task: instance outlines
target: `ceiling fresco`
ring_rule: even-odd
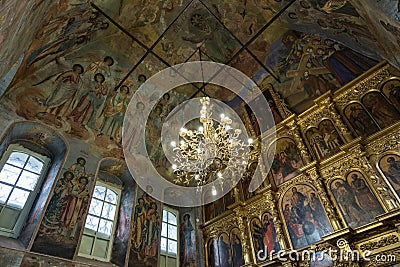
[[[177,0],[119,1],[96,0],[92,2],[59,0],[56,4],[46,6],[44,1],[38,1],[35,10],[31,5],[23,24],[28,28],[32,41],[21,45],[24,54],[14,76],[7,78],[11,84],[4,95],[8,106],[23,118],[37,120],[56,127],[67,136],[86,141],[97,156],[109,156],[112,151],[122,157],[121,140],[122,115],[131,97],[144,81],[159,71],[173,65],[190,61],[204,60],[224,63],[241,70],[263,88],[270,83],[293,112],[300,113],[309,107],[318,96],[329,90],[334,91],[358,76],[381,60],[386,59],[398,67],[396,53],[389,53],[399,49],[400,31],[397,13],[392,11],[393,7],[397,8],[397,1],[368,1],[368,5],[360,8],[360,0],[345,1],[319,0],[243,0],[225,1],[197,0]],[[243,101],[227,90],[213,85],[188,85],[172,93],[167,107],[181,102],[190,97],[206,95],[217,98],[239,110]],[[10,36],[2,34],[0,40],[2,51],[11,51],[14,43],[3,42]],[[11,27],[11,22],[6,15],[0,19],[1,27]],[[19,17],[27,7],[12,6]],[[30,26],[31,18],[43,17],[40,24],[36,19]],[[377,18],[373,21],[372,14],[378,6]],[[382,39],[380,34],[383,30],[390,38]],[[145,104],[155,95],[141,101]],[[118,110],[111,116],[110,109]]]

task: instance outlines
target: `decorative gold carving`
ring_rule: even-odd
[[[343,123],[343,121],[341,117],[336,110],[336,109],[332,102],[328,107],[330,116],[332,118],[333,122],[336,126],[341,134],[344,138],[346,142],[350,142],[352,139],[352,137],[349,131],[347,126]]]
[[[337,94],[335,94],[334,100],[339,109],[343,109],[350,101],[354,100],[358,100],[364,93],[373,88],[378,88],[379,84],[390,76],[389,65],[387,65],[372,74],[360,82],[349,88],[344,90],[340,90]]]
[[[359,245],[359,248],[363,251],[369,250],[371,251],[381,249],[384,247],[399,243],[400,238],[399,237],[399,236],[395,234],[390,234],[392,235],[385,236],[378,239],[379,240],[369,242]]]
[[[278,110],[282,117],[282,118],[286,118],[292,115],[293,114],[289,109],[284,101],[280,96],[273,88],[271,84],[268,84],[267,87],[276,105]]]
[[[329,118],[329,112],[326,111],[327,107],[325,106],[315,106],[311,108],[310,112],[307,112],[307,116],[301,117],[299,117],[304,115],[303,114],[298,117],[300,118],[298,121],[299,126],[300,126],[302,131],[304,132],[307,128],[313,125],[318,125],[319,122],[324,119]]]
[[[321,174],[324,178],[324,179],[333,178],[336,176],[344,176],[349,170],[353,168],[361,165],[361,161],[360,156],[364,155],[364,153],[359,145],[352,148],[351,149],[345,157],[342,157],[338,160],[326,166],[323,166],[320,170]]]
[[[364,156],[365,154],[360,145],[356,145],[348,151],[346,156],[340,158],[336,161],[327,166],[322,167],[320,171],[322,176],[326,181],[328,183],[333,179],[337,177],[343,177],[352,169],[357,168],[361,169],[372,182],[373,187],[377,193],[377,195],[383,202],[385,206],[389,211],[399,207],[399,205],[395,197],[383,179],[380,179],[373,169],[366,157]]]
[[[370,257],[370,261],[367,262],[363,264],[363,267],[379,267],[396,266],[393,264],[398,263],[399,263],[400,255],[400,250],[394,250],[390,251],[386,251],[379,254],[379,261],[378,259],[374,257]],[[384,261],[381,259],[385,259],[385,261]]]
[[[304,142],[300,135],[300,132],[297,125],[294,120],[287,123],[287,124],[290,129],[288,132],[289,135],[293,136],[293,137],[300,152],[302,158],[305,162],[305,165],[309,164],[311,161],[311,157],[308,155],[310,154],[307,149],[303,142]]]
[[[204,238],[208,240],[212,238],[218,238],[219,235],[224,232],[229,234],[229,230],[234,226],[237,225],[237,219],[234,213],[232,213],[222,218],[224,219],[222,219],[217,221],[203,228],[203,235],[207,238]]]
[[[385,63],[381,63],[369,72],[340,89],[332,97],[329,92],[316,99],[314,106],[298,116],[285,112],[285,106],[273,89],[269,88],[274,101],[282,104],[278,108],[280,113],[284,112],[286,118],[277,127],[276,137],[269,132],[262,134],[263,138],[270,138],[271,142],[280,137],[291,137],[295,142],[306,165],[301,168],[302,174],[287,181],[276,188],[270,186],[259,191],[257,196],[246,202],[234,206],[231,214],[218,218],[203,229],[206,238],[216,238],[223,232],[229,232],[233,224],[241,230],[241,239],[246,262],[246,266],[255,266],[253,257],[252,244],[249,227],[249,221],[254,217],[260,218],[265,211],[270,212],[272,216],[277,235],[277,240],[284,250],[290,249],[290,238],[286,224],[283,218],[281,202],[286,191],[295,186],[305,184],[314,188],[317,193],[332,226],[334,233],[325,237],[325,242],[310,246],[309,249],[316,251],[324,250],[326,246],[335,246],[336,239],[344,237],[350,241],[344,252],[351,248],[362,250],[371,250],[376,255],[395,255],[400,262],[400,225],[396,223],[398,216],[394,214],[399,210],[400,204],[393,191],[390,187],[371,165],[375,163],[382,154],[400,150],[400,122],[384,129],[365,139],[359,138],[353,139],[340,111],[351,101],[359,101],[363,94],[372,89],[379,89],[380,85],[392,76],[389,65]],[[346,223],[333,196],[332,192],[327,188],[333,179],[346,177],[350,172],[356,170],[362,173],[371,190],[376,196],[384,208],[386,213],[377,217],[377,221],[356,229],[344,228]],[[311,126],[317,126],[323,119],[330,119],[346,143],[342,146],[340,152],[322,161],[318,164],[311,159],[307,140],[303,140],[303,133]],[[372,256],[370,262],[335,261],[335,266],[359,266],[382,267],[387,266],[389,262],[378,262]],[[280,263],[276,260],[260,266],[310,266],[310,261],[296,262],[284,262]]]
[[[390,132],[383,136],[378,138],[375,138],[366,144],[366,151],[369,155],[376,154],[380,154],[386,151],[393,150],[399,150],[400,148],[400,125],[395,125],[395,127],[394,128],[390,127]]]
[[[251,255],[252,255],[250,245],[247,234],[247,227],[246,229],[247,221],[247,215],[243,209],[239,208],[238,208],[234,210],[234,211],[236,215],[238,226],[240,230],[240,236],[242,244],[243,253],[246,265],[247,264],[252,262]]]

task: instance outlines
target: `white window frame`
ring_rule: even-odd
[[[0,171],[1,171],[9,158],[12,152],[21,152],[27,154],[31,157],[37,158],[43,162],[43,166],[38,180],[36,185],[29,195],[13,229],[0,228],[0,235],[3,236],[15,238],[18,238],[24,225],[38,193],[40,192],[44,178],[47,174],[50,164],[50,159],[45,156],[32,151],[19,144],[10,144],[2,157],[0,161]],[[25,166],[21,168],[17,167],[23,170]],[[20,177],[20,175],[16,182],[17,183]]]
[[[168,212],[172,213],[176,216],[177,224],[176,223],[177,231],[177,241],[176,239],[177,245],[177,252],[175,255],[162,250],[161,247],[161,238],[160,241],[160,258],[165,256],[165,261],[166,263],[168,258],[171,258],[176,260],[176,266],[178,267],[180,263],[180,259],[179,255],[180,249],[180,233],[179,216],[179,211],[166,206],[163,206],[161,217],[161,229],[162,231],[163,222],[167,224],[167,237],[163,237],[167,239],[167,251],[168,249],[168,240],[171,240],[176,241],[168,237],[168,224],[172,225],[174,226],[174,225],[167,222],[163,221],[163,214],[165,209]],[[168,267],[173,267],[171,266],[165,266]],[[162,267],[164,266],[159,266]]]
[[[104,186],[108,189],[110,189],[114,191],[118,194],[118,197],[116,205],[116,210],[113,221],[113,228],[111,232],[111,234],[109,238],[109,244],[108,249],[107,258],[103,258],[92,255],[81,253],[80,249],[82,242],[79,245],[78,256],[86,258],[91,259],[97,260],[105,262],[110,262],[113,244],[117,224],[118,220],[120,204],[121,200],[122,189],[115,184],[111,183],[108,183],[104,181],[98,180],[95,184],[94,188],[97,186]],[[89,214],[89,212],[87,212],[85,220],[85,224],[83,226],[84,229],[82,233],[81,240],[79,241],[82,241],[82,239],[84,235],[94,237],[94,241],[92,247],[91,246],[92,251],[95,244],[97,238],[96,234],[88,233],[84,231],[86,231],[86,227],[85,226],[87,218]],[[88,209],[90,206],[93,198],[92,194],[89,204]],[[103,203],[108,203],[105,201],[103,201]],[[103,239],[107,239],[105,238],[100,238]]]

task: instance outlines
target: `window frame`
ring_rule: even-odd
[[[49,168],[51,164],[51,159],[44,155],[38,153],[27,148],[20,144],[16,143],[17,144],[10,144],[7,148],[0,160],[0,172],[4,168],[10,156],[14,152],[22,152],[43,162],[43,166],[36,184],[34,189],[30,193],[12,230],[0,227],[0,235],[5,237],[18,238],[26,221],[29,214],[38,195],[41,190],[44,179],[47,175]],[[26,162],[23,168],[15,166],[21,170],[25,170]],[[21,176],[21,173],[18,178],[13,187],[14,188]]]
[[[110,262],[111,258],[113,244],[119,215],[119,211],[121,202],[122,188],[114,183],[109,183],[101,180],[97,180],[94,185],[90,200],[88,207],[88,210],[86,214],[82,232],[80,239],[79,245],[78,252],[77,256],[82,257],[89,259],[96,260],[103,262]],[[94,199],[93,195],[94,193],[95,187],[100,185],[112,190],[119,195],[116,204],[116,209],[113,221],[113,227],[109,238],[109,242],[107,254],[107,258],[98,257],[93,255],[85,254],[80,251],[82,243],[82,239],[84,235],[94,237],[94,240],[91,248],[92,252],[95,245],[95,243],[98,238],[96,234],[97,230],[95,234],[85,232],[86,229],[85,224],[89,214],[90,216],[89,209],[91,204],[93,199]],[[102,199],[102,203],[110,203],[103,200]],[[105,238],[99,238],[104,240]],[[100,216],[99,218],[104,218]]]
[[[176,260],[176,266],[178,267],[180,263],[180,259],[179,255],[180,249],[180,232],[179,215],[179,211],[171,208],[167,206],[163,206],[162,210],[161,219],[160,243],[159,250],[160,248],[160,258],[165,256],[166,263],[168,258],[172,258]],[[166,222],[163,219],[164,210],[173,214],[176,216],[176,221],[177,221],[176,225],[174,225],[168,222],[168,218]],[[168,225],[176,226],[177,232],[177,239],[175,240],[173,239],[168,237]],[[176,241],[177,243],[177,250],[176,254],[168,253],[168,240]],[[161,238],[166,238],[167,246],[167,251],[163,251],[161,248]],[[162,236],[162,231],[163,223],[166,223],[167,227],[167,236],[165,237]],[[168,267],[170,266],[165,265]]]

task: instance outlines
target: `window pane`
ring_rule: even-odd
[[[17,182],[18,177],[21,172],[21,169],[16,167],[10,166],[12,165],[5,164],[3,168],[0,173],[0,181],[3,181],[10,184],[15,184],[16,180]]]
[[[94,231],[97,231],[98,226],[99,222],[99,218],[91,215],[89,214],[87,217],[85,225],[85,228],[87,228]]]
[[[177,240],[177,227],[172,225],[168,225],[168,238],[172,239]]]
[[[7,203],[7,205],[16,207],[21,209],[23,208],[30,193],[31,192],[23,190],[15,188],[11,194],[9,199]]]
[[[116,206],[111,204],[105,203],[104,204],[102,213],[102,217],[105,218],[112,220],[114,220],[114,218],[116,210]]]
[[[167,248],[167,239],[163,237],[161,239],[161,250],[165,252],[166,252]]]
[[[167,223],[163,222],[162,224],[162,228],[161,235],[165,237],[167,237]]]
[[[177,222],[176,215],[170,212],[168,212],[168,223],[175,225],[177,225]]]
[[[165,222],[169,221],[167,220],[168,216],[168,212],[165,210],[163,210],[163,221]]]
[[[168,253],[177,254],[177,243],[176,241],[168,240]]]
[[[91,254],[92,246],[93,246],[94,238],[90,236],[83,235],[81,241],[79,252],[84,254],[89,255]]]
[[[0,203],[5,203],[12,189],[12,187],[7,185],[3,185],[5,184],[0,183]]]
[[[170,255],[169,257],[167,257],[166,267],[175,266],[177,266],[177,260],[176,258],[172,258]]]
[[[96,198],[102,199],[103,201],[105,194],[106,188],[103,186],[96,186],[94,192],[93,196]]]
[[[22,168],[24,166],[27,159],[29,155],[25,153],[19,152],[12,152],[9,157],[7,161],[7,163],[17,166],[21,167]]]
[[[100,216],[103,202],[99,200],[93,198],[90,205],[89,212],[91,214],[95,215]]]
[[[25,165],[25,169],[36,173],[40,173],[43,167],[43,162],[36,158],[31,156],[26,166]]]
[[[39,178],[39,175],[27,171],[23,171],[19,180],[18,181],[17,186],[33,191]]]
[[[106,221],[108,220],[101,219],[100,222],[98,232],[104,234],[106,237],[110,237],[111,235],[112,228],[113,224],[111,221]]]
[[[0,227],[3,228],[11,230],[13,230],[16,223],[19,217],[22,210],[17,210],[13,208],[7,207],[5,207],[2,211],[1,217],[0,215]]]
[[[115,204],[117,203],[117,194],[111,190],[109,188],[107,191],[106,199],[104,199],[108,202]]]
[[[109,242],[110,241],[98,239],[95,242],[95,244],[93,250],[93,256],[106,259],[107,257]]]

